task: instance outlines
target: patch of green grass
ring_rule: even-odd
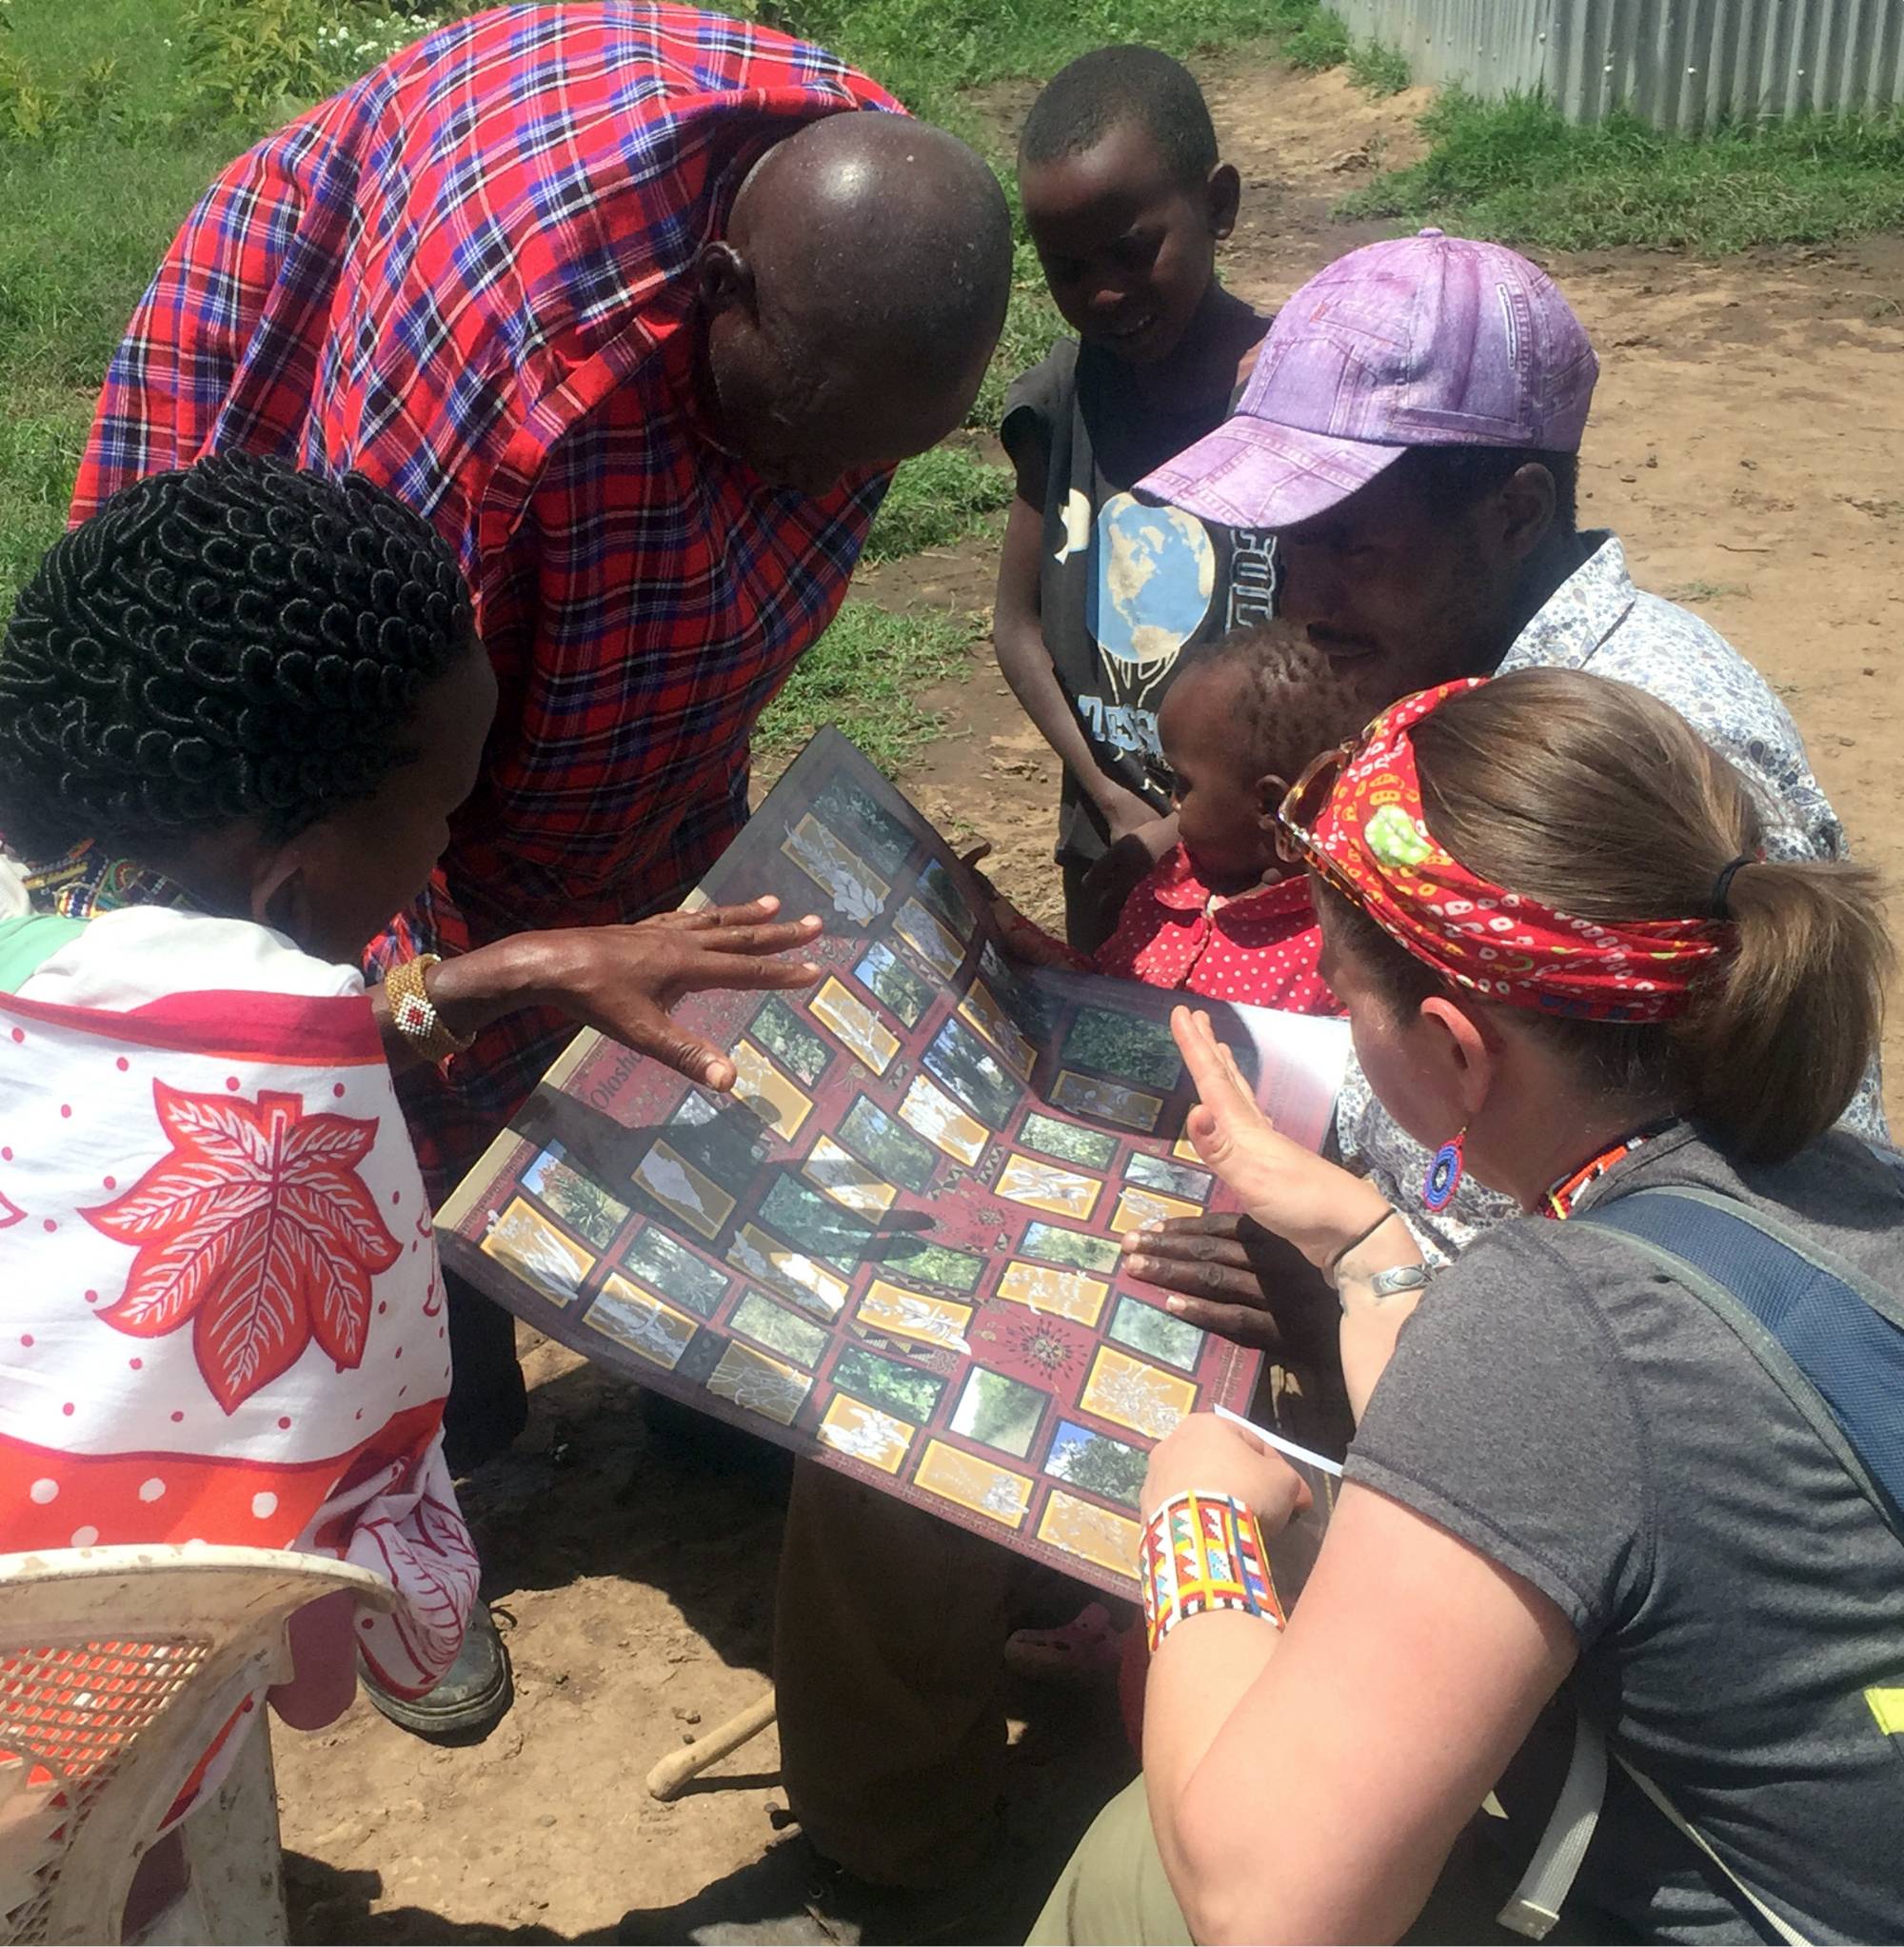
[[[35,570],[43,552],[63,531],[73,478],[90,422],[92,400],[89,393],[37,392],[9,387],[0,415],[0,618],[10,614],[17,591]]]
[[[1823,242],[1904,224],[1904,115],[1897,112],[1801,117],[1760,125],[1724,127],[1701,140],[1661,132],[1622,109],[1591,126],[1568,125],[1546,97],[1525,94],[1489,103],[1453,89],[1440,96],[1422,120],[1434,147],[1419,164],[1380,177],[1339,206],[1344,216],[1403,218],[1538,249],[1584,249],[1627,246],[1684,249],[1715,257],[1760,245]]]
[[[1294,27],[1281,41],[1281,53],[1294,67],[1305,71],[1321,71],[1343,65],[1351,58],[1352,41],[1346,25],[1335,14],[1320,7],[1314,9],[1310,18]]]
[[[877,77],[916,112],[968,132],[969,112],[958,99],[964,90],[1007,78],[1043,79],[1080,53],[1111,42],[1140,41],[1181,56],[1199,50],[1275,37],[1307,24],[1321,10],[1316,0],[1077,0],[1060,6],[1053,0],[761,0],[761,18],[823,44]]]
[[[1661,592],[1668,600],[1680,603],[1697,603],[1732,597],[1750,597],[1750,589],[1742,584],[1696,579],[1664,587]]]
[[[973,632],[969,624],[935,611],[897,616],[865,602],[848,600],[822,640],[799,661],[780,695],[761,719],[754,735],[755,757],[770,771],[787,761],[822,725],[834,725],[888,775],[895,774],[912,753],[943,727],[944,716],[922,706],[918,696],[928,685],[968,675]]]
[[[1368,94],[1384,99],[1410,87],[1413,77],[1407,58],[1399,50],[1372,40],[1356,45],[1346,60],[1350,78]]]
[[[1010,470],[977,459],[962,447],[942,447],[905,463],[898,470],[870,532],[862,559],[871,564],[903,558],[930,547],[947,546],[985,527],[988,516],[1009,506],[1016,487]]]

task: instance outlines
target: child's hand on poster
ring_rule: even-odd
[[[988,911],[1007,949],[1018,959],[1031,964],[1081,971],[1089,970],[1090,961],[1052,936],[1028,918],[977,868],[992,852],[990,842],[982,842],[956,862],[962,887],[975,906]]]

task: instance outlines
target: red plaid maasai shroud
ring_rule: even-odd
[[[444,28],[281,130],[229,167],[184,224],[112,362],[73,499],[75,522],[130,481],[224,448],[268,452],[328,470],[360,469],[426,512],[458,549],[503,693],[482,781],[426,894],[367,952],[372,971],[424,949],[448,954],[526,927],[628,921],[677,903],[745,818],[749,729],[796,660],[834,617],[885,480],[868,478],[820,501],[770,487],[709,442],[699,398],[690,269],[754,159],[795,125],[847,109],[896,109],[891,97],[821,50],[691,9],[598,3],[499,10]],[[573,1024],[533,1013],[498,1023],[446,1067],[405,1076],[406,1105],[434,1196],[494,1133],[561,1046]]]

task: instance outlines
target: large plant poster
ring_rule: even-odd
[[[1182,1136],[1194,1094],[1166,1025],[1173,993],[1015,964],[991,921],[962,895],[947,844],[843,737],[824,729],[790,767],[694,897],[726,903],[776,892],[789,916],[819,910],[829,931],[810,951],[824,976],[803,995],[701,994],[678,1012],[734,1054],[740,1081],[725,1099],[591,1032],[581,1034],[439,1216],[447,1263],[539,1330],[657,1391],[769,1438],[1118,1594],[1135,1593],[1136,1499],[1148,1447],[1195,1407],[1248,1408],[1259,1358],[1170,1315],[1157,1292],[1121,1276],[1117,1238],[1147,1220],[1234,1207]],[[1215,1003],[1210,1009],[1280,1129],[1313,1148],[1323,1139],[1347,1048],[1343,1024]]]

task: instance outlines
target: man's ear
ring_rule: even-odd
[[[730,243],[721,241],[704,244],[697,253],[694,268],[696,295],[703,308],[712,317],[739,308],[753,316],[757,311],[755,278],[747,259]]]
[[[1218,241],[1227,240],[1234,231],[1238,216],[1240,195],[1240,177],[1235,166],[1220,162],[1210,172],[1205,185],[1206,214],[1210,234]]]
[[[1498,492],[1497,503],[1501,543],[1514,559],[1523,561],[1532,555],[1553,527],[1558,497],[1553,476],[1544,466],[1532,461],[1518,467]]]

